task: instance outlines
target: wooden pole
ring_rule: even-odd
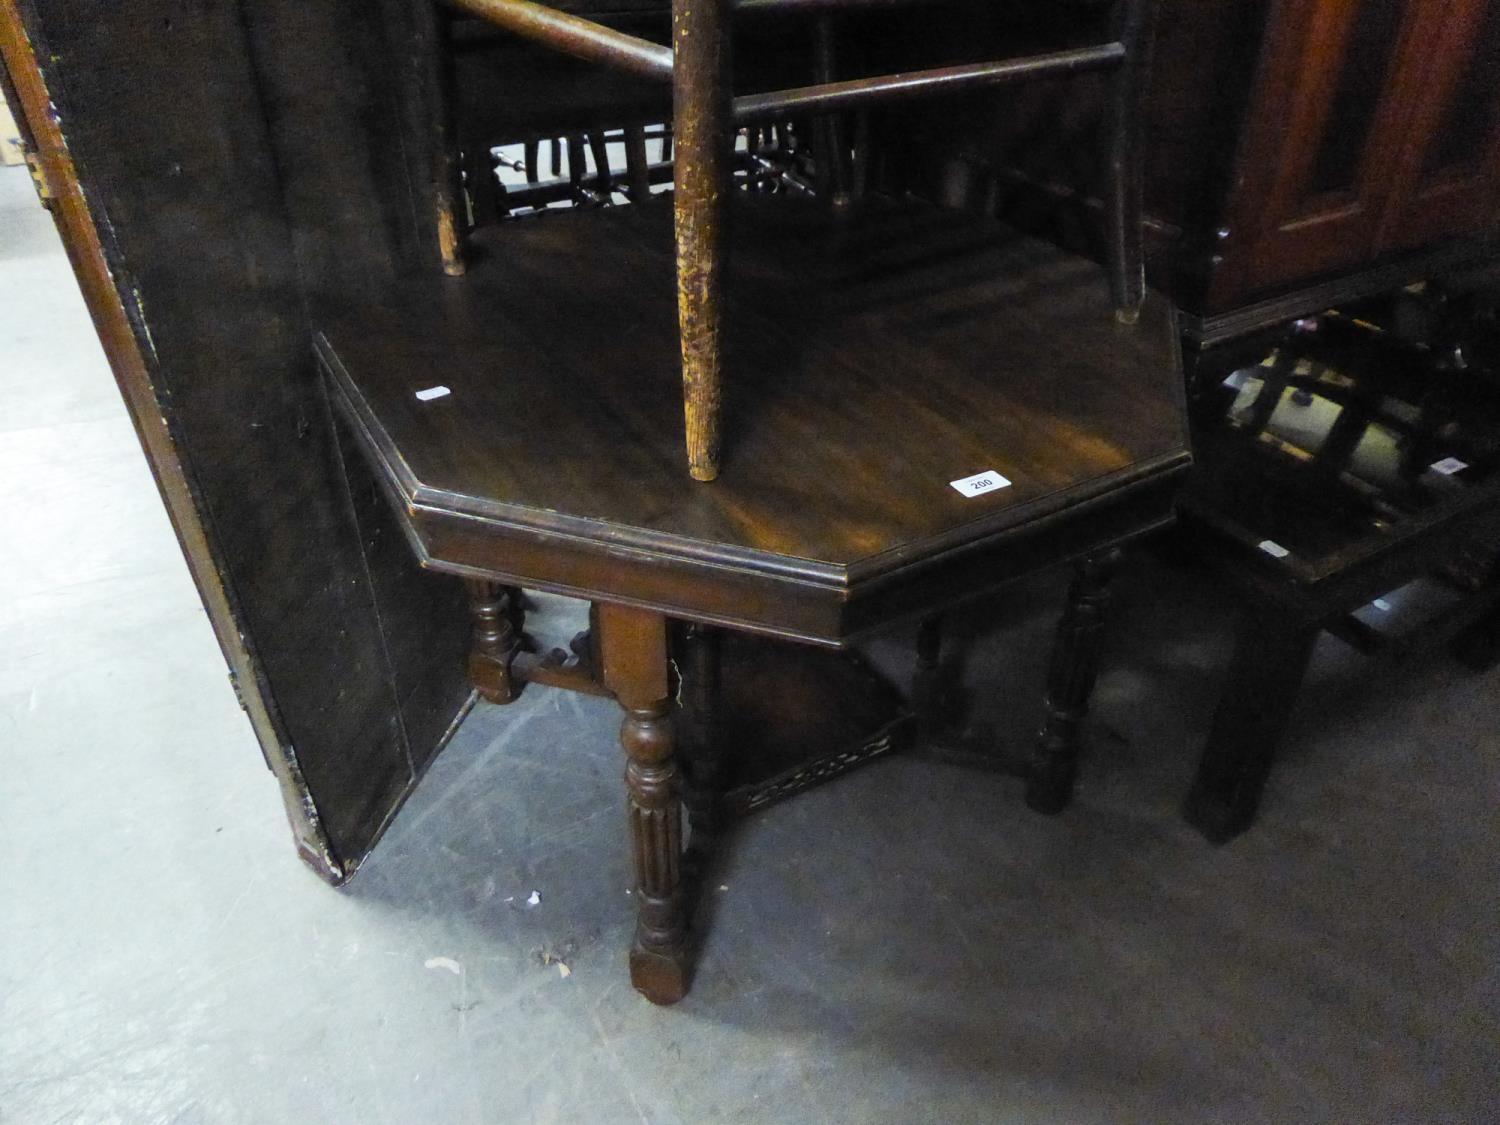
[[[527,0],[446,0],[452,7],[483,19],[499,27],[576,57],[605,64],[650,78],[666,80],[671,77],[672,53],[665,47],[582,18]]]
[[[844,129],[840,114],[830,112],[814,119],[814,143],[819,193],[834,207],[846,207],[849,202],[846,174],[847,152],[844,143]],[[833,17],[827,14],[818,16],[814,24],[814,69],[817,82],[826,85],[834,82],[838,63]]]
[[[1107,268],[1117,317],[1123,324],[1137,321],[1145,292],[1141,220],[1143,183],[1140,123],[1140,103],[1146,67],[1144,53],[1148,48],[1147,25],[1150,12],[1149,0],[1117,0],[1116,31],[1128,57],[1111,78],[1104,134],[1106,245]]]
[[[690,473],[695,480],[712,481],[719,473],[721,436],[722,323],[732,149],[729,74],[729,6],[727,0],[673,0],[673,64],[675,160],[674,170],[678,297],[687,448]]]
[[[733,99],[733,120],[742,125],[794,116],[828,113],[921,98],[954,94],[977,88],[1121,67],[1127,56],[1126,48],[1116,41],[1104,44],[1041,55],[825,83],[743,96]]]

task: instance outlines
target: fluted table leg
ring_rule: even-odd
[[[669,714],[671,703],[666,619],[658,613],[603,604],[599,606],[600,647],[606,682],[625,711],[620,740],[626,754],[627,813],[635,873],[638,920],[629,959],[632,985],[655,1004],[673,1004],[687,992],[691,969],[687,937],[685,898],[681,881],[682,839],[681,783]]]

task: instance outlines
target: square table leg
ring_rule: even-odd
[[[1186,819],[1213,843],[1223,843],[1247,829],[1256,817],[1261,795],[1309,663],[1318,633],[1317,625],[1300,622],[1272,608],[1250,604],[1242,612],[1227,680],[1184,812]]]

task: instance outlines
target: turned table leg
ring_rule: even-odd
[[[941,701],[941,661],[943,638],[943,619],[941,615],[935,615],[920,622],[916,638],[916,659],[912,683],[911,706],[918,739],[927,739],[940,730],[944,719]]]
[[[1247,829],[1255,818],[1274,755],[1286,727],[1317,638],[1317,626],[1297,623],[1274,611],[1248,606],[1241,617],[1226,683],[1187,803],[1183,816],[1211,842],[1223,843]]]
[[[626,712],[619,737],[626,754],[627,813],[635,872],[638,919],[630,957],[631,984],[655,1004],[671,1004],[686,994],[691,969],[686,930],[686,906],[681,880],[682,845],[680,783],[669,714],[671,705],[666,620],[659,613],[601,603],[599,610],[600,648],[606,682]]]
[[[1122,552],[1112,549],[1078,563],[1069,589],[1068,602],[1056,634],[1050,665],[1046,703],[1046,717],[1035,748],[1027,781],[1026,802],[1034,811],[1050,814],[1062,811],[1071,801],[1077,770],[1081,726],[1096,679],[1108,599],[1108,583],[1118,568]]]
[[[519,600],[509,588],[484,579],[466,579],[473,621],[473,634],[468,664],[471,682],[482,697],[491,703],[506,704],[514,701],[519,692],[519,685],[512,674],[512,662],[520,647],[520,619]]]
[[[721,632],[710,627],[696,624],[687,627],[682,634],[682,650],[679,666],[682,683],[682,749],[687,775],[686,802],[695,852],[701,838],[712,838],[720,827],[723,772],[722,740],[720,726]]]

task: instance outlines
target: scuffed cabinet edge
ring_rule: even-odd
[[[93,212],[75,168],[60,118],[17,0],[0,0],[0,66],[25,144],[51,196],[49,206],[194,581],[229,668],[237,698],[249,718],[269,766],[276,777],[300,858],[324,880],[338,885],[351,874],[332,848],[294,752],[278,720],[267,682],[258,671],[250,645],[239,629],[230,591],[223,585],[185,468],[153,390],[147,354],[152,351],[143,318],[131,316],[105,249],[107,218]]]

